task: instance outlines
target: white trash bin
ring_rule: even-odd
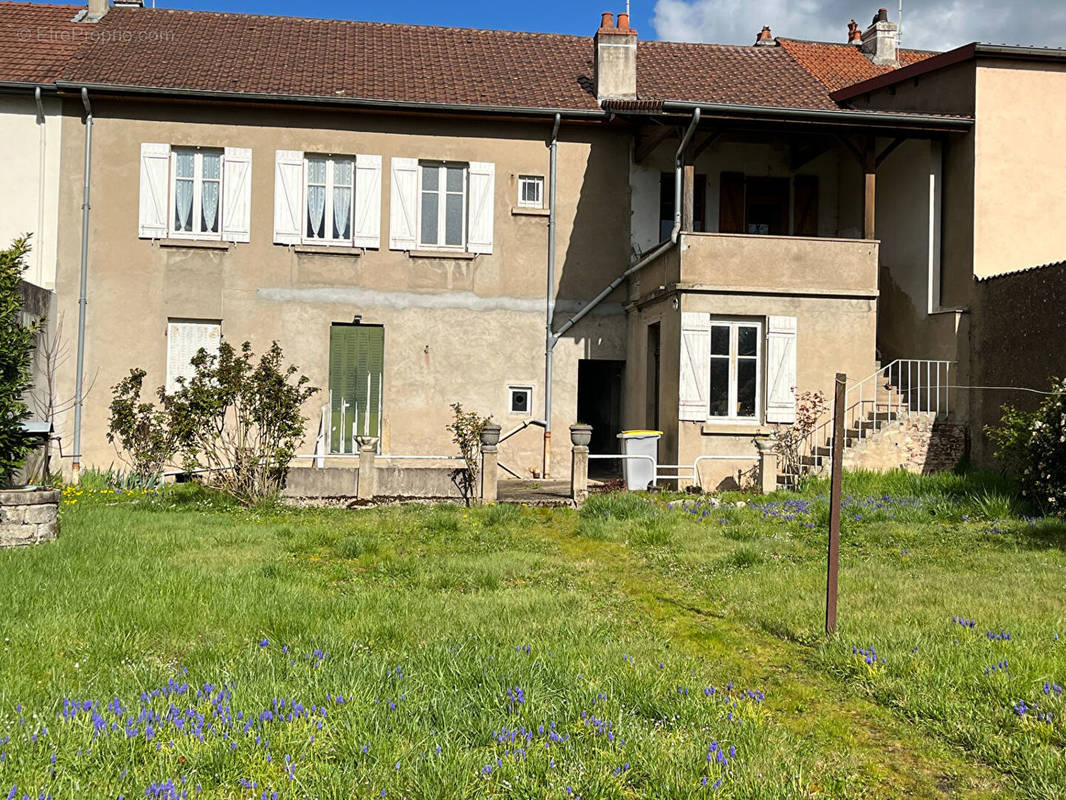
[[[644,491],[655,481],[657,469],[658,446],[662,431],[633,430],[620,433],[618,437],[622,442],[622,451],[624,455],[650,456],[653,461],[643,458],[623,459],[623,473],[627,489],[631,491]]]

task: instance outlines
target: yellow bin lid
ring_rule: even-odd
[[[663,431],[648,430],[627,430],[622,432],[622,436],[647,436],[656,435],[663,436]]]

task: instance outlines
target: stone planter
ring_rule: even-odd
[[[593,430],[591,425],[583,424],[576,424],[570,426],[571,445],[587,447],[590,445],[592,433]]]
[[[59,491],[50,489],[14,489],[0,491],[0,548],[32,545],[54,540],[58,536],[59,528],[57,512],[61,495]]]
[[[485,426],[481,433],[480,439],[482,446],[494,446],[498,445],[501,433],[501,425],[492,423]]]

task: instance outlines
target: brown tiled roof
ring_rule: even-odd
[[[839,107],[828,96],[827,90],[783,48],[648,41],[640,43],[638,53],[638,95],[643,99],[679,100],[697,102],[822,109]]]
[[[96,24],[69,22],[80,7],[0,2],[0,80],[52,81],[149,89],[530,109],[599,111],[593,92],[593,44],[592,37],[162,9],[114,8]],[[638,98],[648,109],[665,100],[778,108],[833,109],[840,107],[828,96],[835,89],[883,73],[853,47],[784,40],[779,48],[649,41],[638,43]],[[928,55],[903,50],[904,61]]]
[[[779,38],[781,48],[787,52],[826,88],[829,93],[891,71],[892,67],[875,65],[854,45],[804,41]],[[900,49],[898,55],[901,68],[936,55],[936,52]]]
[[[0,2],[0,82],[52,83],[75,49],[84,41],[85,27],[70,21],[82,7],[66,5],[42,5],[26,3]]]
[[[598,110],[592,91],[593,46],[591,37],[172,10],[115,8],[96,25],[106,46],[87,46],[77,53],[62,75],[65,81],[172,89],[545,109]],[[784,49],[649,41],[638,44],[638,95],[645,100],[672,100],[806,108],[836,108],[826,89]]]
[[[591,92],[591,40],[583,37],[529,33],[159,9],[113,8],[96,26],[103,39],[123,34],[121,43],[81,48],[63,72],[64,81],[205,91],[527,108],[598,109]]]

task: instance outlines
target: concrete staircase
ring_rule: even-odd
[[[938,382],[935,390],[913,379],[914,366],[904,373],[899,367],[900,362],[894,362],[868,378],[848,388],[843,456],[843,468],[884,472],[895,469],[924,473],[954,468],[965,449],[965,429],[948,421],[947,395]],[[807,476],[827,476],[831,462],[832,446],[832,412],[821,422],[801,449],[797,465],[783,465],[777,481],[779,486],[793,486]],[[893,379],[897,376],[911,382],[911,392],[901,391]],[[910,365],[936,363],[941,362],[901,362]],[[908,393],[915,401],[908,402]]]

